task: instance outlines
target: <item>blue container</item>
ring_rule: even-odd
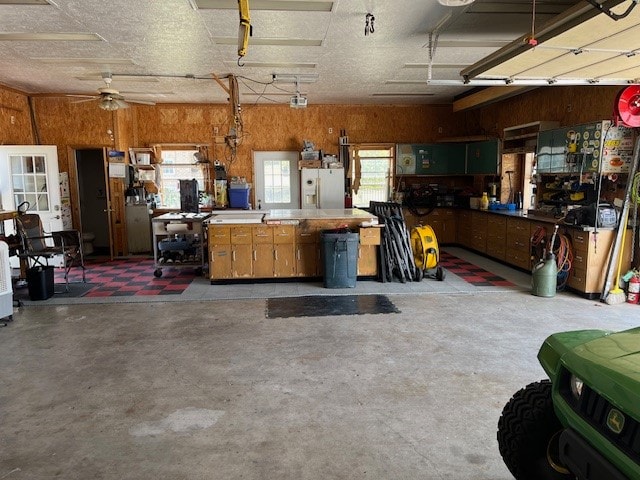
[[[229,192],[229,203],[231,208],[250,209],[249,200],[250,188],[230,188],[228,192]]]

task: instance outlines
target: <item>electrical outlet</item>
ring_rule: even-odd
[[[13,126],[15,124],[16,120],[15,116],[11,115],[10,118],[10,122]]]
[[[443,133],[443,129],[442,127],[438,127],[438,133],[441,134]]]
[[[328,130],[328,133],[331,134],[333,133],[333,128],[330,127]]]
[[[219,127],[215,126],[213,129],[214,133],[214,135],[218,135],[219,131]]]

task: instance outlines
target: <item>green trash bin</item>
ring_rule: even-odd
[[[325,288],[352,288],[356,287],[359,234],[346,231],[327,230],[321,233],[321,254],[323,265],[323,280]]]

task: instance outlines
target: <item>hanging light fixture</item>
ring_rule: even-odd
[[[470,4],[474,2],[474,0],[438,0],[438,3],[444,6],[452,7],[456,7],[465,6]]]
[[[109,111],[114,111],[120,108],[128,108],[129,106],[125,101],[121,100],[110,95],[103,95],[98,105],[101,109]]]

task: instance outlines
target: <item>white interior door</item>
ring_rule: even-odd
[[[300,209],[300,172],[298,168],[299,152],[291,151],[253,151],[254,179],[255,209],[260,205],[262,209],[270,210],[275,209]]]
[[[15,210],[23,202],[29,202],[29,212],[38,214],[41,218],[44,230],[48,232],[62,230],[63,226],[61,211],[61,204],[57,150],[57,146],[0,146],[0,190],[2,197],[2,205],[5,210]]]

